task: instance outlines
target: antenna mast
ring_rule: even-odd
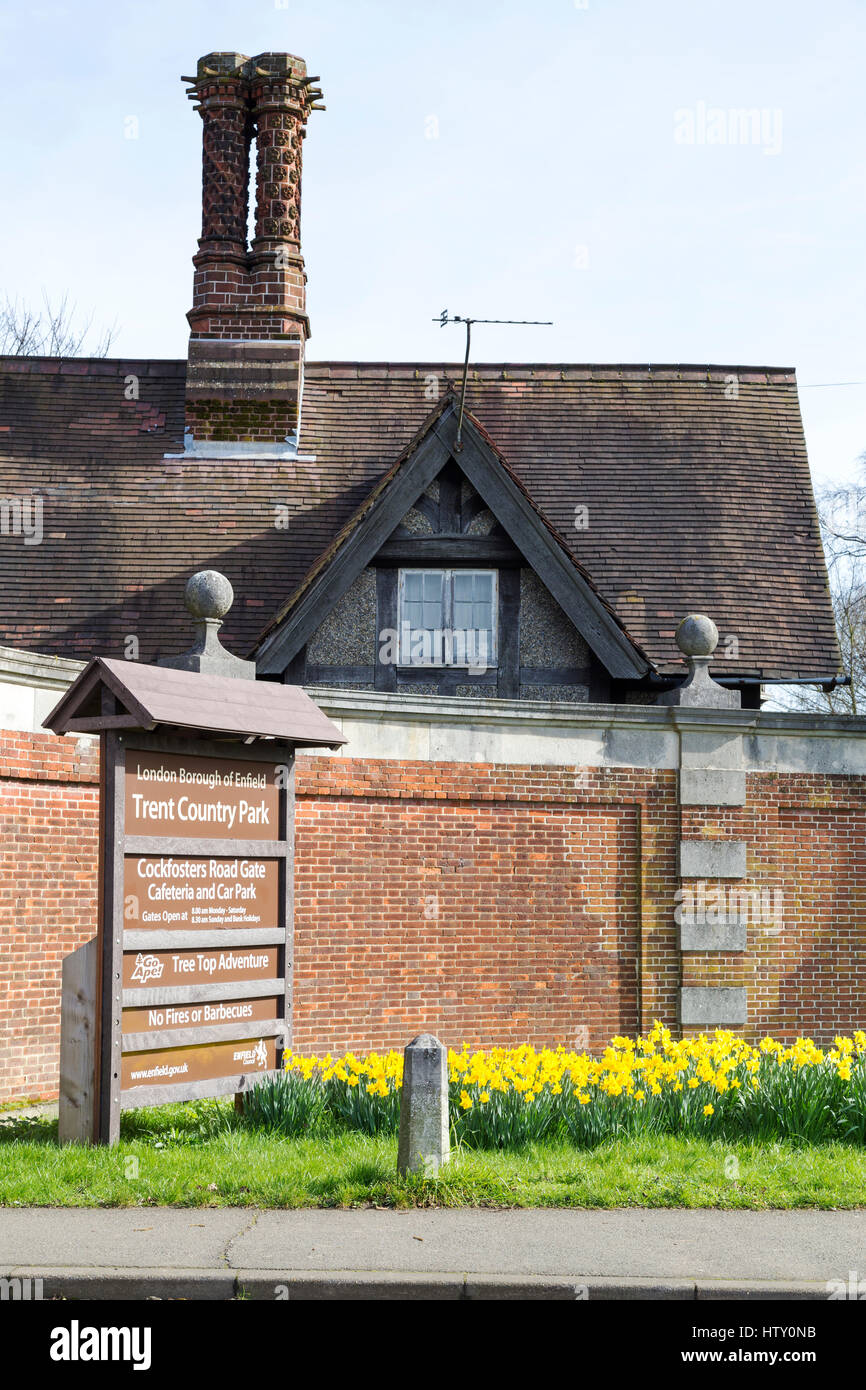
[[[468,367],[472,324],[477,323],[485,324],[551,326],[553,321],[503,320],[472,318],[465,316],[449,316],[448,311],[444,309],[439,316],[431,321],[438,322],[442,328],[449,323],[464,323],[466,327],[466,344],[457,435],[455,444],[456,450],[462,448],[462,432],[468,376]]]

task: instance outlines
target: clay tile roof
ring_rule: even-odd
[[[35,495],[42,499],[44,539],[28,546],[20,536],[0,536],[0,644],[70,657],[122,656],[127,637],[137,637],[141,661],[153,661],[186,648],[183,588],[191,571],[211,566],[229,575],[238,596],[221,634],[228,648],[244,655],[413,441],[431,413],[431,394],[457,388],[463,364],[308,363],[305,372],[301,457],[295,462],[170,460],[182,446],[185,363],[181,362],[0,358],[0,497]],[[831,678],[840,666],[793,371],[780,368],[504,363],[471,367],[466,404],[549,526],[560,537],[634,640],[661,671],[682,669],[672,633],[686,611],[706,611],[739,647],[725,671],[780,679]],[[589,509],[588,529],[573,527],[578,504]],[[139,399],[125,399],[128,377],[137,378]],[[287,506],[289,528],[273,524]],[[737,399],[724,388],[737,375]]]

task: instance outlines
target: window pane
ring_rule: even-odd
[[[465,660],[469,665],[486,664],[495,660],[495,574],[490,572],[467,571],[454,571],[452,579],[452,621],[455,632],[461,635],[455,643],[455,658]]]
[[[438,605],[441,601],[444,574],[440,573],[433,573],[427,573],[423,575],[424,591],[424,597],[425,601],[435,601]]]
[[[419,665],[440,661],[439,646],[430,637],[424,638],[424,634],[431,634],[444,628],[444,571],[403,571],[399,617],[401,649],[400,660],[402,665]]]
[[[406,600],[411,601],[416,601],[421,599],[422,593],[422,583],[424,576],[416,572],[407,572],[404,576],[404,591]]]
[[[492,629],[493,623],[492,600],[486,600],[488,601],[476,602],[472,605],[473,626],[480,629]]]
[[[423,606],[420,602],[415,603],[405,602],[403,608],[402,621],[409,623],[413,628],[422,626]]]
[[[423,621],[422,626],[431,630],[443,627],[443,615],[441,602],[429,602],[425,600],[422,606],[423,614]]]
[[[473,606],[471,602],[459,602],[455,600],[453,607],[453,611],[454,627],[459,630],[464,630],[472,627],[472,616]]]
[[[455,602],[462,602],[471,601],[473,594],[473,576],[471,572],[456,572],[454,576],[454,594]]]
[[[490,573],[477,573],[473,575],[474,587],[474,598],[477,600],[490,602],[492,600],[493,586],[493,580],[494,576]]]

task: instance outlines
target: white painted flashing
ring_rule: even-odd
[[[162,456],[166,460],[194,459],[198,461],[208,460],[299,461],[297,437],[291,436],[273,443],[233,441],[218,442],[196,441],[188,431],[184,436],[184,449],[182,453],[167,453]]]
[[[193,459],[197,461],[212,460],[222,461],[229,460],[266,461],[312,463],[317,462],[317,455],[299,453],[275,445],[275,452],[261,452],[261,446],[244,446],[244,452],[230,451],[228,446],[207,446],[203,444],[180,453],[162,455],[164,460],[173,461]]]

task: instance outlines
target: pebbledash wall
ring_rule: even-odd
[[[298,760],[295,989],[298,1051],[398,1046],[426,1027],[450,1044],[545,1043],[600,1049],[612,1035],[649,1027],[655,1017],[686,1033],[730,1025],[752,1038],[806,1034],[823,1043],[866,1022],[866,720],[737,710],[547,704],[309,689],[350,740],[341,755],[301,755]],[[3,873],[0,879],[0,1099],[57,1093],[60,962],[96,929],[98,745],[94,739],[34,731],[79,665],[20,656],[18,690],[0,683],[0,740]]]

